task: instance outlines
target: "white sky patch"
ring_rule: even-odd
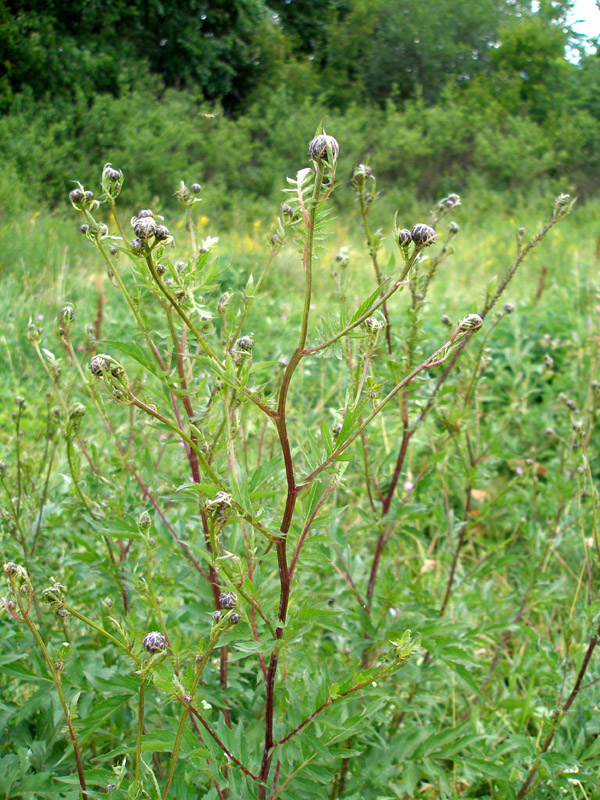
[[[567,22],[572,25],[575,31],[588,37],[595,37],[600,35],[600,10],[595,0],[576,0],[572,10],[567,18]]]

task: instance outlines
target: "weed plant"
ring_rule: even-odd
[[[222,266],[214,254],[217,238],[199,236],[196,212],[203,193],[198,183],[177,189],[190,242],[180,243],[159,215],[146,207],[125,223],[116,206],[125,175],[108,163],[102,173],[100,196],[77,184],[69,197],[115,291],[98,302],[94,325],[80,326],[74,303],[62,299],[56,321],[57,351],[33,315],[26,334],[49,389],[16,399],[0,468],[5,593],[3,605],[1,789],[5,797],[220,798],[499,798],[592,796],[598,784],[597,722],[583,698],[596,697],[593,654],[599,640],[595,587],[598,501],[593,443],[600,385],[596,379],[597,335],[592,286],[578,285],[577,305],[589,320],[589,336],[580,339],[559,317],[543,324],[534,313],[546,290],[547,272],[541,271],[530,302],[516,313],[505,292],[529,253],[573,207],[567,196],[558,197],[544,226],[530,239],[518,229],[512,261],[487,286],[480,305],[474,296],[457,321],[437,312],[429,298],[439,272],[447,269],[460,238],[458,194],[443,198],[425,222],[397,218],[393,231],[396,257],[387,257],[371,214],[378,197],[375,175],[367,164],[357,166],[351,179],[373,273],[370,287],[342,248],[328,265],[322,243],[334,227],[330,212],[339,149],[336,139],[319,130],[309,146],[310,162],[290,183],[264,263],[249,274]],[[276,272],[278,292],[267,291]]]

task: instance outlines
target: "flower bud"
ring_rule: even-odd
[[[293,217],[294,215],[294,211],[292,207],[288,204],[283,203],[281,206],[281,211],[283,216],[289,217]]]
[[[166,649],[166,637],[160,632],[152,631],[147,633],[143,640],[143,646],[146,651],[153,654],[158,653]]]
[[[80,188],[74,188],[69,194],[69,198],[74,207],[78,210],[82,209],[84,205],[85,197],[83,190]]]
[[[555,435],[555,432],[553,428],[552,427],[548,427],[545,429],[545,433],[547,436],[551,436]]]
[[[89,367],[90,371],[94,376],[98,377],[102,377],[104,373],[109,367],[109,363],[107,359],[104,355],[100,354],[93,357],[90,362]]]
[[[136,255],[141,255],[144,250],[144,242],[138,238],[134,238],[131,242],[131,246],[132,252]]]
[[[137,216],[138,219],[147,218],[154,218],[154,215],[152,210],[148,209],[141,209]]]
[[[93,204],[94,198],[94,194],[92,191],[88,190],[84,192],[86,203],[89,205]]]
[[[407,229],[401,229],[396,232],[396,239],[399,246],[404,249],[408,248],[413,239],[411,231]]]
[[[512,302],[507,302],[504,306],[504,310],[506,314],[512,314],[515,310],[515,306]]]
[[[368,333],[374,335],[380,333],[385,327],[385,321],[375,316],[371,316],[366,319],[363,324]]]
[[[434,229],[426,224],[421,223],[414,226],[411,232],[412,240],[417,248],[420,248],[432,245],[437,239],[437,235]]]
[[[198,194],[200,193],[202,188],[200,184],[198,183],[195,183],[191,184],[190,189],[193,194]]]
[[[6,473],[7,467],[7,463],[4,461],[0,461],[0,477],[3,477]]]
[[[146,533],[150,530],[151,526],[151,520],[150,515],[145,511],[138,516],[137,521],[137,525],[141,532]]]
[[[42,340],[43,329],[34,323],[30,318],[28,325],[27,336],[27,340],[32,344],[37,344]]]
[[[134,232],[139,239],[144,241],[156,235],[157,227],[155,220],[150,216],[139,218],[137,218],[133,225]]]
[[[460,226],[454,221],[453,221],[449,223],[448,228],[450,234],[452,235],[456,235],[460,230]]]
[[[483,325],[483,320],[479,315],[475,314],[470,314],[465,317],[461,322],[459,326],[460,331],[466,332],[470,331],[475,332],[479,330]]]
[[[547,353],[544,357],[544,362],[545,366],[549,369],[552,369],[554,366],[554,361],[552,357]]]
[[[218,624],[223,618],[223,612],[219,610],[216,610],[212,615],[213,620],[215,624]]]
[[[230,610],[236,607],[238,602],[237,595],[233,592],[227,592],[222,592],[219,596],[219,604],[222,609]]]
[[[231,625],[237,625],[240,621],[240,615],[236,612],[234,612],[231,616],[229,621]]]
[[[254,339],[250,335],[246,335],[239,338],[236,343],[236,351],[247,353],[251,353],[255,345]]]
[[[222,514],[230,508],[231,508],[233,499],[231,495],[223,491],[219,491],[213,499],[207,502],[206,507],[211,513]]]
[[[170,235],[168,228],[164,225],[157,225],[155,233],[155,237],[157,241],[164,241],[168,239]]]
[[[90,229],[90,225],[85,223],[80,226],[80,231],[83,235],[87,235],[89,233]]]
[[[442,324],[447,325],[451,325],[451,322],[449,317],[447,316],[449,315],[444,314],[441,318],[440,320]]]
[[[313,160],[318,162],[323,160],[328,162],[329,158],[328,153],[330,151],[334,164],[337,159],[339,152],[339,144],[335,138],[324,133],[313,138],[309,145],[309,155]]]

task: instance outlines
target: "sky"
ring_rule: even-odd
[[[591,37],[600,35],[600,10],[595,0],[576,0],[572,11],[567,20],[572,23],[578,22],[573,25],[575,31]]]

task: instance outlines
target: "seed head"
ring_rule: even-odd
[[[230,610],[237,606],[238,600],[236,594],[232,592],[222,592],[219,596],[219,604],[222,609]]]
[[[146,651],[150,653],[158,653],[166,649],[166,637],[160,632],[152,631],[147,633],[143,641],[143,646]]]
[[[437,234],[433,228],[423,223],[419,223],[414,226],[411,232],[412,240],[418,248],[429,246],[435,242],[437,238]]]
[[[309,145],[309,156],[315,161],[328,161],[328,151],[330,151],[334,162],[336,161],[339,153],[339,144],[335,138],[324,133],[313,138]]]

